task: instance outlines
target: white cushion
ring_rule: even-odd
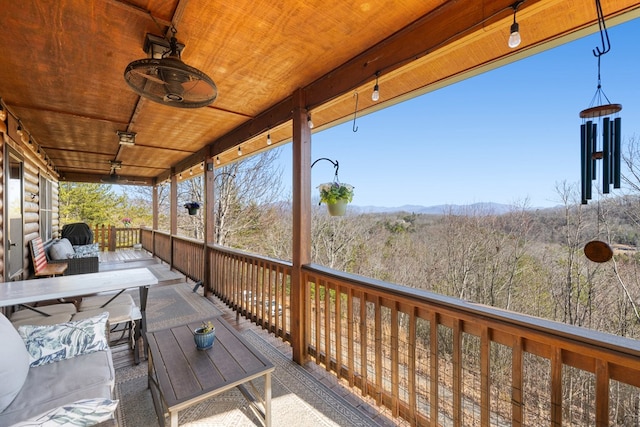
[[[49,258],[52,260],[62,260],[67,259],[73,257],[75,253],[72,246],[70,242],[67,238],[63,238],[51,245],[49,249]]]
[[[62,304],[55,304],[44,306],[34,308],[38,310],[49,315],[66,314],[73,315],[76,311],[75,305],[71,303],[66,303]],[[11,321],[14,322],[19,321],[30,318],[40,318],[45,316],[33,310],[27,308],[14,312],[11,316]]]
[[[80,320],[89,318],[97,315],[103,312],[108,312],[108,320],[110,325],[114,325],[132,320],[132,312],[135,305],[129,304],[119,304],[111,303],[105,307],[81,311],[73,315],[72,320]]]
[[[107,311],[85,320],[74,321],[48,326],[19,326],[18,332],[24,341],[30,357],[30,363],[32,367],[74,357],[83,354],[108,349],[108,344],[106,334],[106,327],[108,316]]]
[[[72,319],[72,313],[62,313],[60,314],[56,314],[49,316],[41,316],[21,319],[17,320],[11,319],[14,328],[19,329],[19,327],[28,325],[35,326],[54,325],[71,321]]]
[[[26,421],[15,424],[11,427],[47,427],[70,426],[92,426],[112,418],[118,403],[118,400],[95,398],[97,399],[86,399],[74,402],[52,410],[34,417]]]
[[[79,311],[84,311],[93,309],[100,308],[106,303],[113,298],[113,294],[108,294],[104,295],[97,295],[93,296],[83,297],[80,306]],[[134,299],[129,293],[123,293],[119,295],[104,308],[106,308],[113,304],[126,304],[135,305]]]
[[[23,386],[25,382],[29,369],[29,354],[26,349],[23,341],[18,333],[6,317],[0,313],[0,379],[0,412],[1,412],[12,402]]]

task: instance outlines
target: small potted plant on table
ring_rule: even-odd
[[[194,331],[194,339],[198,350],[206,350],[212,347],[215,340],[215,327],[211,321],[203,321],[200,327],[196,328]]]

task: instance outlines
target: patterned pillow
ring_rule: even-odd
[[[74,403],[56,408],[48,412],[14,425],[11,427],[47,427],[70,426],[91,426],[110,419],[118,404],[118,400],[113,400],[98,398],[96,399],[87,399],[74,402]]]
[[[92,243],[94,244],[83,245],[79,245],[73,246],[74,252],[75,252],[71,257],[75,258],[95,257],[99,256],[99,243]]]
[[[24,325],[19,327],[18,332],[24,341],[29,355],[30,363],[32,367],[74,357],[83,354],[108,349],[108,343],[106,335],[106,326],[109,314],[105,312],[86,319],[51,325],[40,326]]]

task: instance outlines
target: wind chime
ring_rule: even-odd
[[[592,50],[598,64],[598,74],[597,89],[589,107],[581,111],[579,115],[583,120],[581,127],[581,182],[582,204],[587,204],[592,198],[592,186],[597,177],[596,172],[597,162],[602,160],[602,194],[609,194],[611,185],[616,189],[620,188],[621,128],[621,118],[617,115],[622,109],[622,105],[611,103],[602,89],[600,71],[601,57],[610,51],[611,46],[601,6],[600,0],[595,1],[599,24],[602,48],[598,47]],[[612,258],[613,252],[608,244],[600,241],[592,241],[586,244],[584,250],[586,257],[595,262],[605,262]],[[602,140],[598,141],[599,129],[601,130]]]

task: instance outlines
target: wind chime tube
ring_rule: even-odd
[[[588,122],[591,126],[591,133],[589,141],[590,141],[590,151],[588,155],[591,160],[590,178],[595,181],[597,177],[596,173],[597,171],[597,160],[594,155],[597,151],[597,123]],[[591,199],[591,195],[589,198]]]
[[[581,126],[581,142],[580,146],[581,150],[581,196],[582,204],[587,204],[587,198],[586,193],[587,183],[590,182],[587,175],[587,140],[586,131],[587,127],[584,123]]]
[[[592,195],[592,182],[595,178],[595,162],[593,159],[593,134],[595,129],[595,125],[590,121],[588,121],[586,127],[586,179],[586,199],[591,201]]]
[[[613,139],[613,163],[614,167],[613,174],[613,182],[615,190],[620,188],[621,160],[621,118],[619,117],[614,120],[615,135]]]
[[[611,181],[611,170],[610,141],[612,134],[613,129],[610,125],[610,120],[607,116],[603,120],[603,141],[602,158],[603,162],[602,185],[602,190],[603,194],[608,194]]]

